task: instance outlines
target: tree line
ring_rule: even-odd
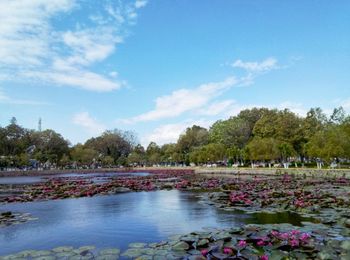
[[[262,108],[243,109],[239,114],[226,120],[218,120],[208,129],[194,125],[186,129],[184,133],[180,135],[176,143],[171,143],[160,146],[152,141],[146,148],[139,144],[135,134],[130,131],[112,130],[106,131],[99,136],[88,140],[83,144],[71,145],[69,141],[53,130],[36,131],[24,128],[18,125],[15,118],[11,119],[10,124],[5,127],[0,127],[0,168],[15,167],[64,167],[68,168],[85,167],[111,167],[119,165],[127,166],[178,165],[210,165],[215,164],[241,166],[270,166],[274,165],[283,166],[314,166],[348,164],[350,157],[350,116],[346,114],[343,108],[334,108],[332,115],[328,116],[319,108],[313,108],[308,111],[305,117],[301,117],[287,109],[282,110]]]

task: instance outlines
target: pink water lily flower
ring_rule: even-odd
[[[279,232],[274,230],[272,230],[271,233],[271,235],[276,236],[280,235],[279,234]]]
[[[230,248],[226,248],[228,247],[224,248],[223,252],[225,253],[223,254],[229,254],[229,255],[233,254],[233,250]]]
[[[268,260],[269,259],[267,255],[264,255],[260,257],[260,260]]]
[[[247,244],[248,243],[244,240],[240,240],[238,244],[238,246],[243,247],[245,247]]]
[[[296,235],[300,234],[300,231],[298,230],[292,230],[291,233],[292,235]]]
[[[280,236],[281,239],[285,239],[284,240],[289,238],[289,234],[287,233],[281,233]]]
[[[299,245],[299,240],[295,239],[293,239],[290,241],[290,245],[293,247],[298,247]]]
[[[208,256],[206,255],[210,252],[206,249],[204,249],[200,251],[202,252],[200,253],[204,256]]]
[[[303,233],[300,237],[300,239],[302,242],[306,242],[309,238],[310,240],[311,235],[307,233]]]
[[[266,243],[262,240],[259,240],[257,243],[258,246],[264,246],[265,244]]]

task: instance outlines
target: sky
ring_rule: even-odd
[[[334,107],[342,106],[350,113],[350,1],[303,0],[190,0],[98,0],[0,0],[0,126],[6,126],[11,118],[16,117],[19,125],[36,130],[41,117],[43,129],[53,129],[75,144],[99,135],[107,129],[132,130],[136,132],[140,143],[146,146],[152,141],[162,144],[176,141],[186,128],[194,124],[207,127],[219,119],[226,119],[237,114],[240,110],[254,107],[287,108],[303,117],[311,107],[320,107],[329,114]]]

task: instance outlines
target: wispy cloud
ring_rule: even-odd
[[[136,0],[135,5],[136,8],[141,8],[146,6],[148,2],[147,0]]]
[[[98,122],[95,118],[91,117],[89,113],[87,112],[80,112],[82,113],[78,113],[73,116],[73,123],[84,128],[88,133],[94,136],[95,136],[102,133],[106,128],[103,124]]]
[[[155,109],[132,118],[125,121],[130,123],[146,121],[152,121],[161,119],[166,118],[170,118],[179,116],[186,112],[192,111],[201,108],[206,105],[212,100],[216,97],[221,95],[225,91],[229,89],[234,86],[237,82],[236,78],[232,77],[227,77],[224,81],[218,82],[214,82],[200,85],[196,88],[192,89],[181,89],[174,91],[169,95],[159,97],[155,100],[156,105]]]
[[[331,108],[329,108],[329,114],[331,114],[334,107],[338,107],[342,106],[346,112],[350,113],[350,98],[345,97],[343,98],[338,98],[332,101],[333,107]]]
[[[235,101],[236,100],[225,100],[221,101],[218,101],[214,102],[208,106],[199,110],[196,113],[196,114],[206,116],[215,116],[221,114],[229,109],[234,105]]]
[[[43,81],[65,86],[70,86],[93,91],[109,91],[118,89],[123,85],[123,81],[118,79],[114,76],[110,76],[108,72],[104,74],[93,70],[92,65],[102,61],[114,54],[117,45],[122,43],[128,32],[128,27],[135,24],[138,9],[146,5],[147,1],[117,1],[103,0],[98,2],[103,8],[94,14],[94,10],[86,15],[91,18],[89,23],[79,23],[78,17],[73,26],[62,31],[55,27],[54,19],[69,16],[74,19],[74,12],[81,9],[82,5],[89,3],[73,0],[34,0],[5,0],[0,2],[0,66],[1,70],[0,79],[13,80],[25,80],[29,78],[38,82]]]
[[[225,111],[227,112],[223,113],[224,117],[228,117],[235,116],[241,111],[247,109],[251,109],[255,107],[260,108],[262,107],[270,109],[280,109],[278,110],[288,109],[293,112],[300,116],[305,116],[308,108],[306,108],[304,104],[290,101],[284,101],[280,103],[270,104],[243,104],[236,101],[232,103],[232,105]]]
[[[49,103],[45,102],[36,101],[34,100],[22,99],[18,99],[11,97],[7,95],[0,89],[0,104],[4,104],[21,105],[31,105],[35,106],[44,105],[49,105]]]
[[[246,75],[241,77],[240,80],[240,85],[244,86],[251,85],[253,84],[255,80],[259,75],[267,73],[273,70],[279,69],[282,68],[278,63],[277,59],[273,57],[269,57],[261,61],[243,61],[240,59],[228,64],[230,66],[233,68],[237,69],[243,69],[246,73]]]
[[[235,68],[240,68],[246,70],[247,72],[254,73],[260,73],[267,72],[274,69],[278,68],[277,63],[277,59],[273,58],[274,57],[270,57],[260,62],[258,61],[251,61],[245,62],[239,59],[232,63],[231,66]]]
[[[151,132],[141,137],[141,142],[143,146],[147,147],[147,146],[151,141],[155,142],[159,145],[162,145],[168,143],[173,143],[177,142],[178,139],[181,134],[184,133],[187,128],[193,126],[191,125],[196,125],[201,126],[207,128],[214,122],[213,120],[201,119],[195,120],[189,119],[179,123],[165,124],[157,127]]]

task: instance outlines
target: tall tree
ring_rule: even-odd
[[[193,148],[208,144],[209,139],[208,130],[202,127],[195,125],[191,126],[193,127],[187,128],[186,132],[179,137],[177,144],[177,146],[180,152],[184,154],[188,154]]]
[[[209,131],[210,140],[211,142],[225,145],[227,147],[234,147],[243,148],[247,143],[250,137],[251,131],[249,122],[245,121],[245,120],[238,117],[231,117],[230,119],[223,121],[218,121],[213,124]]]
[[[86,147],[93,149],[99,152],[103,156],[109,156],[113,158],[115,164],[119,160],[126,159],[131,152],[135,144],[134,136],[129,134],[132,132],[124,132],[120,130],[116,129],[114,130],[105,131],[101,136],[87,140],[85,144]]]

